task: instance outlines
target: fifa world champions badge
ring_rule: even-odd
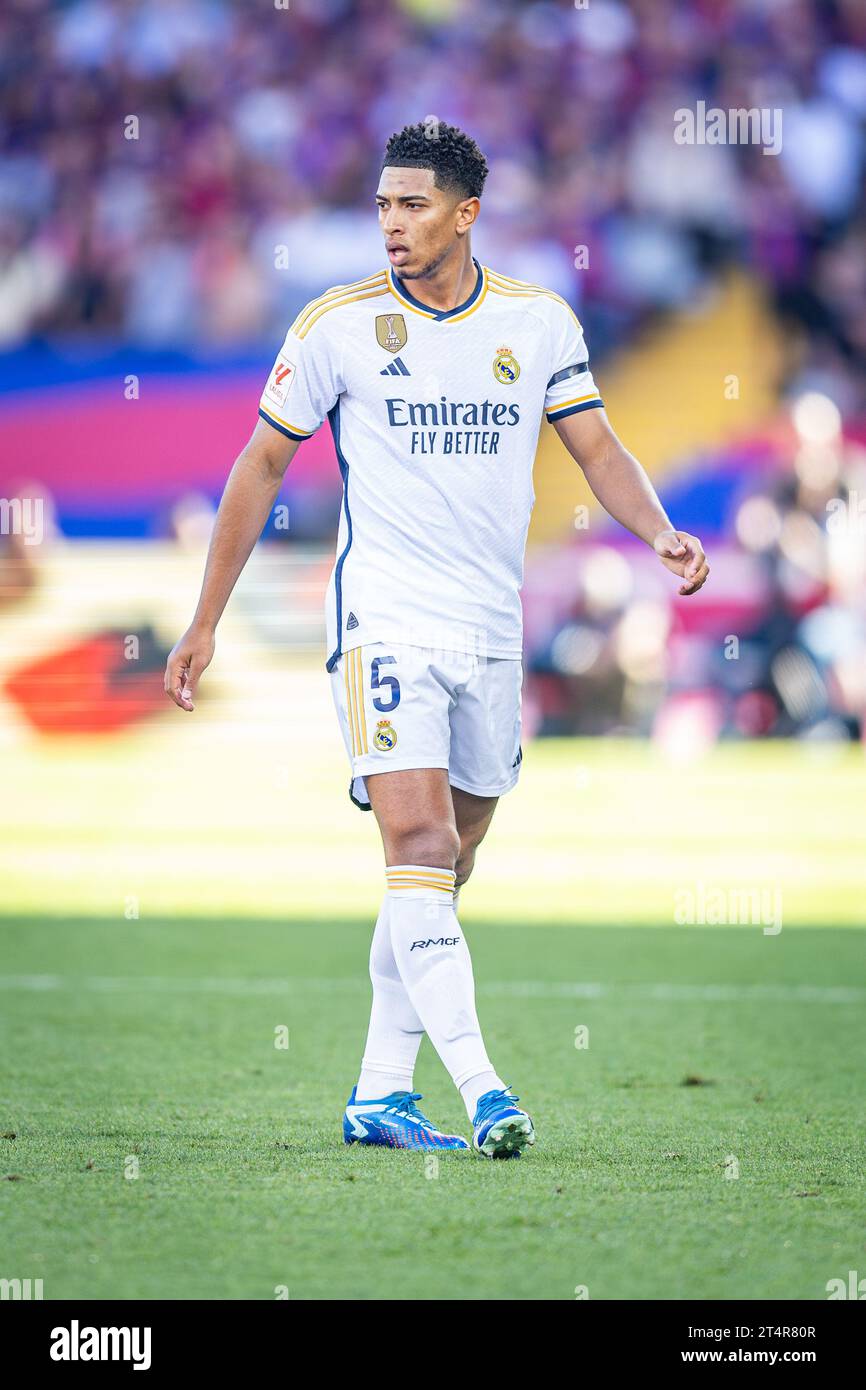
[[[397,735],[390,721],[385,719],[378,722],[373,741],[375,745],[380,751],[387,752],[391,751],[396,747],[397,741]]]
[[[499,347],[496,352],[493,363],[493,373],[497,380],[503,384],[508,385],[515,384],[520,374],[520,366],[509,347]]]
[[[407,331],[403,314],[388,314],[376,316],[375,327],[377,341],[382,348],[392,353],[398,352],[407,343]]]

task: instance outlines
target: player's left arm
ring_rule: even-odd
[[[622,444],[611,427],[603,408],[594,408],[571,414],[553,423],[566,448],[583,470],[593,494],[611,516],[653,548],[664,566],[683,580],[678,592],[682,595],[694,594],[703,586],[710,572],[701,542],[694,535],[674,529],[643,467]]]

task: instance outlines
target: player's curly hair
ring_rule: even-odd
[[[381,166],[431,168],[435,186],[443,190],[457,191],[464,197],[481,197],[488,170],[488,164],[476,142],[464,132],[433,117],[428,117],[425,121],[406,126],[403,130],[392,135],[387,144]]]

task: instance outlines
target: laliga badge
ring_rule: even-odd
[[[265,389],[265,396],[280,406],[284,406],[295,375],[295,365],[281,354],[275,364]]]

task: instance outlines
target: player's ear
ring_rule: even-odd
[[[456,230],[459,235],[465,234],[471,227],[477,218],[480,207],[480,200],[476,197],[460,201],[457,206],[457,221]]]

